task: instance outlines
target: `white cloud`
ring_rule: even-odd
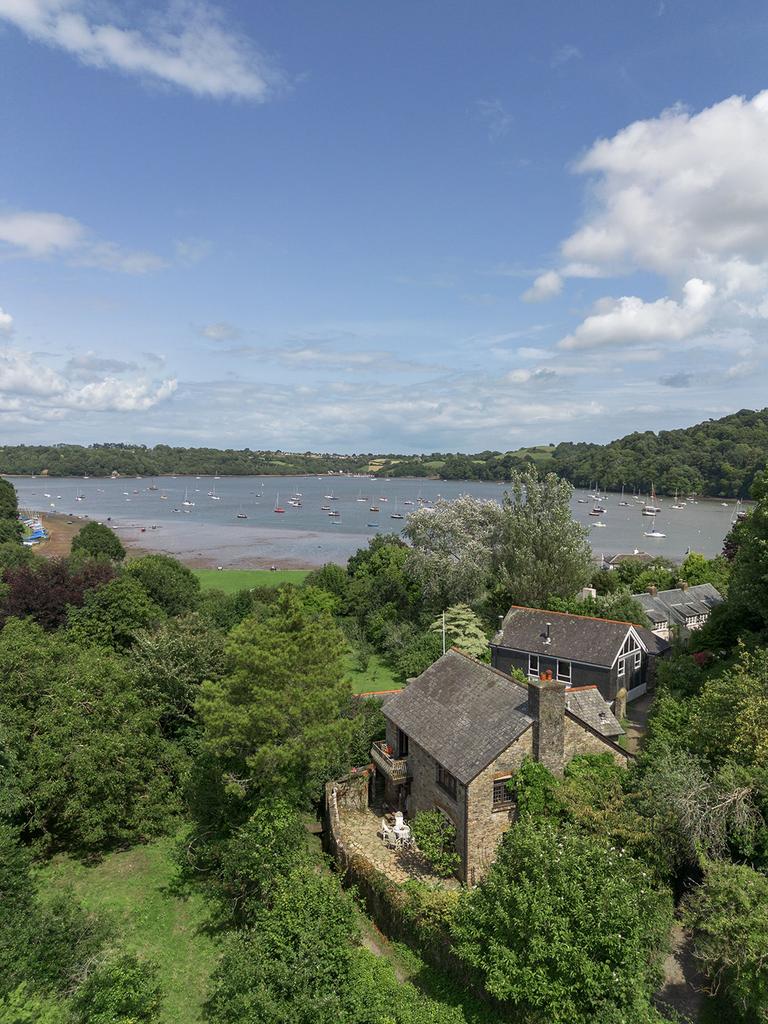
[[[164,268],[169,264],[152,252],[128,250],[113,242],[94,239],[86,227],[73,218],[52,212],[38,211],[19,211],[0,214],[0,247],[4,243],[12,253],[29,258],[45,258],[57,255],[66,255],[74,265],[92,267],[138,275]]]
[[[711,307],[715,289],[711,283],[694,278],[686,283],[683,290],[683,301],[679,303],[666,297],[649,303],[636,296],[625,296],[617,300],[606,298],[597,303],[596,312],[584,320],[573,333],[562,339],[558,346],[563,349],[588,349],[611,345],[644,344],[665,341],[679,341],[688,337],[705,326],[711,315]]]
[[[68,364],[69,375],[62,374],[21,350],[8,348],[0,351],[0,408],[7,411],[18,409],[29,415],[40,414],[48,417],[60,414],[67,410],[79,410],[123,412],[144,411],[167,399],[176,390],[177,382],[173,379],[152,383],[142,379],[120,380],[110,375],[79,385],[71,383],[73,365],[76,370],[89,363],[94,367],[99,365],[98,359],[90,356],[77,357]],[[115,361],[102,360],[100,366],[110,366],[115,373]],[[121,367],[129,368],[129,364],[117,364]]]
[[[506,376],[506,381],[513,384],[528,383],[531,381],[535,381],[543,383],[551,382],[555,379],[557,375],[555,371],[546,367],[531,369],[521,368],[511,371]]]
[[[13,333],[13,317],[8,313],[4,311],[2,307],[0,307],[0,335],[8,337]]]
[[[511,129],[514,122],[514,116],[506,110],[501,100],[497,98],[492,100],[488,99],[477,100],[476,107],[480,118],[487,126],[489,138],[493,141],[500,139],[507,135]]]
[[[115,243],[107,242],[100,242],[86,246],[80,255],[76,256],[74,261],[78,265],[98,268],[130,274],[139,275],[162,269],[168,265],[162,258],[151,252],[125,250]]]
[[[0,214],[0,241],[34,257],[46,256],[59,251],[72,249],[81,244],[84,238],[85,230],[81,224],[72,218],[57,213],[26,211]]]
[[[200,332],[207,339],[220,342],[238,339],[241,335],[240,329],[230,323],[222,321],[205,325]]]
[[[597,141],[575,167],[578,172],[594,175],[592,213],[584,224],[561,245],[564,261],[609,273],[637,268],[658,272],[677,282],[695,275],[714,281],[729,294],[766,288],[768,277],[768,90],[749,100],[735,95],[693,115],[679,106],[663,112],[659,117],[635,122],[608,139]]]
[[[561,66],[573,60],[581,59],[583,55],[579,48],[571,44],[565,44],[557,49],[552,56],[550,63],[551,67],[556,68]]]
[[[138,364],[115,359],[101,357],[92,352],[85,354],[71,357],[65,365],[64,370],[65,375],[71,378],[89,380],[108,374],[113,375],[139,370]]]
[[[543,301],[558,295],[562,289],[563,283],[561,275],[555,271],[551,270],[541,274],[535,279],[531,288],[524,292],[522,298],[527,302],[534,302]]]
[[[152,11],[152,4],[144,26],[125,25],[121,7],[104,6],[104,19],[99,19],[89,0],[0,0],[0,17],[13,24],[31,39],[66,51],[88,66],[116,70],[173,85],[201,96],[264,101],[281,85],[282,77],[275,67],[257,51],[248,39],[227,27],[223,14],[218,8],[201,0],[178,0],[161,13]]]

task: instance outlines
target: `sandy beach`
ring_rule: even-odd
[[[120,538],[126,548],[128,560],[149,553],[158,553],[170,555],[192,568],[213,568],[217,567],[251,569],[276,567],[282,569],[312,569],[329,561],[346,562],[344,557],[335,558],[334,553],[328,550],[327,536],[318,532],[257,529],[249,530],[250,550],[243,552],[243,532],[235,527],[214,527],[208,523],[163,524],[149,525],[113,521],[108,524]],[[41,518],[50,538],[34,548],[37,553],[48,558],[64,557],[70,554],[72,539],[91,518],[85,515],[78,517],[56,513],[42,513]],[[302,550],[302,556],[286,558],[279,553],[285,548],[285,532],[290,534],[292,545]]]

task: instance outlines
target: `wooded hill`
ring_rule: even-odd
[[[106,476],[115,471],[125,476],[200,475],[288,475],[338,473],[374,473],[379,476],[501,481],[533,464],[541,470],[552,470],[578,487],[596,483],[605,490],[649,491],[653,484],[658,494],[690,493],[729,497],[748,497],[756,473],[768,463],[768,410],[747,410],[678,430],[637,432],[603,445],[583,442],[523,448],[509,452],[485,451],[471,455],[460,453],[436,453],[415,455],[362,453],[350,454],[244,450],[115,444],[26,446],[0,446],[0,474]]]

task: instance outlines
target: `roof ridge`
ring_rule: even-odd
[[[508,683],[511,683],[520,689],[525,690],[524,685],[520,683],[510,675],[491,665],[481,661],[473,656],[466,653],[454,645],[448,650],[458,654],[465,659],[499,676]]]
[[[600,622],[606,622],[614,624],[620,624],[629,627],[635,627],[635,624],[625,620],[617,620],[585,615],[577,613],[567,612],[556,610],[539,608],[520,605],[511,605],[510,611],[514,609],[538,612],[555,615],[560,615]]]

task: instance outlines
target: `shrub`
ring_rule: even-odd
[[[448,878],[458,870],[461,862],[460,856],[456,849],[456,829],[439,810],[418,812],[410,823],[413,836],[419,850],[430,863],[435,873],[441,877]]]

